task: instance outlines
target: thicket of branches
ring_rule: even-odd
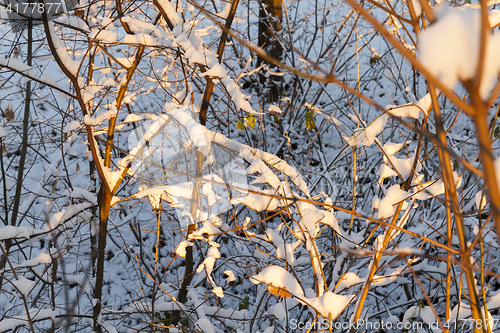
[[[11,4],[0,8],[0,112],[0,190],[0,331],[33,332],[293,332],[301,322],[305,331],[377,331],[366,323],[386,323],[385,332],[400,332],[395,323],[409,324],[404,331],[455,332],[493,332],[500,317],[499,267],[500,193],[497,174],[498,104],[498,13],[494,2],[360,1],[186,1],[83,1],[65,4],[72,10],[54,16],[44,11],[34,18],[13,16]]]

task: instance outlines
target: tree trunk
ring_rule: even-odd
[[[283,51],[283,49],[277,38],[276,32],[281,31],[282,18],[283,14],[283,7],[282,0],[261,0],[259,14],[259,30],[258,45],[267,51],[268,55],[276,59],[281,59]],[[259,57],[258,62],[259,66],[264,60]]]

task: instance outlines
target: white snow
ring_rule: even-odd
[[[92,193],[85,189],[77,187],[74,187],[70,194],[71,199],[72,198],[76,198],[83,199],[87,200],[92,203],[97,203],[97,198],[94,193]]]
[[[390,153],[393,151],[395,152],[395,146],[391,144],[387,146],[383,145],[382,149],[384,153],[383,156],[384,161],[389,168],[395,168],[400,175],[405,179],[410,176],[413,167],[415,155],[413,155],[408,158],[399,158],[394,156]],[[391,171],[384,167],[384,168],[379,169],[379,175],[386,176],[392,174]],[[415,173],[417,173],[421,170],[422,166],[419,160],[416,164]],[[389,149],[388,151],[386,147]]]
[[[304,298],[304,293],[300,285],[290,272],[285,269],[279,266],[274,266],[269,266],[264,269],[259,273],[249,278],[255,284],[263,283],[273,287],[286,289],[289,292],[294,296]]]
[[[269,312],[275,316],[279,321],[286,319],[286,312],[284,304],[280,302],[270,307]]]
[[[159,4],[166,13],[169,19],[174,26],[181,24],[181,19],[179,15],[175,10],[172,5],[168,0],[158,0]]]
[[[187,241],[189,240],[185,240],[180,242],[175,251],[177,255],[181,256],[181,257],[185,258],[186,254],[186,247],[188,246],[192,246],[193,244],[194,243]]]
[[[204,270],[209,280],[213,283],[213,281],[210,276],[214,267],[216,259],[220,258],[220,253],[216,246],[211,246],[208,251],[207,254],[206,258],[204,259],[203,263],[200,264],[196,270],[199,274],[200,273]],[[195,284],[205,276],[203,274],[198,277],[198,279],[196,283],[195,281]]]
[[[29,239],[30,237],[39,233],[43,233],[43,231],[42,230],[38,230],[30,227],[25,226],[21,227],[8,226],[0,228],[0,240],[3,240],[11,238],[27,238]]]
[[[97,126],[101,124],[104,121],[116,115],[116,110],[111,110],[103,112],[99,115],[94,117],[89,115],[85,115],[83,119],[83,121],[86,125],[93,126]]]
[[[96,39],[100,41],[108,43],[112,43],[116,42],[116,40],[117,34],[114,32],[107,29],[93,29],[89,35],[90,40],[91,39]]]
[[[223,19],[227,19],[227,17],[229,14],[231,7],[231,2],[228,2],[225,6],[223,10],[220,12],[216,14]]]
[[[381,219],[389,217],[393,215],[395,211],[394,205],[399,202],[410,196],[408,193],[400,189],[400,186],[396,184],[392,186],[388,189],[386,194],[383,199],[380,200],[378,210],[378,218]],[[404,203],[402,209],[406,208],[407,203]]]
[[[33,77],[35,76],[33,72],[34,68],[29,66],[18,60],[14,58],[8,58],[0,57],[0,67],[8,67],[16,71],[27,75]]]
[[[425,184],[420,184],[414,187],[414,191],[416,194],[412,197],[419,200],[426,200],[445,193],[445,188],[443,180],[441,179],[435,181],[428,182]],[[462,182],[462,175],[458,175],[454,170],[453,174],[456,186],[456,188],[459,188]]]
[[[429,306],[421,306],[417,305],[409,308],[405,313],[403,319],[403,324],[411,323],[416,321],[419,317],[425,323],[430,326],[431,331],[437,333],[443,331],[438,327],[433,326],[438,321],[431,307]],[[414,320],[410,319],[414,318]],[[450,323],[447,324],[450,325]]]
[[[398,176],[397,175],[396,171],[395,171],[387,165],[385,164],[381,164],[379,170],[377,174],[380,176],[379,183],[380,184],[382,184],[385,179],[389,177],[396,176]]]
[[[225,270],[224,273],[228,276],[226,280],[227,283],[231,282],[236,280],[236,278],[233,271],[229,270]]]
[[[36,282],[28,279],[23,276],[18,276],[18,280],[14,280],[16,279],[10,280],[11,284],[15,286],[18,291],[25,296],[26,296],[30,293],[34,286],[35,286]]]
[[[212,291],[217,297],[222,298],[224,297],[223,289],[219,286],[215,287]]]
[[[47,227],[46,225],[47,230],[52,230],[60,224],[64,223],[69,220],[75,217],[79,213],[83,211],[92,206],[92,203],[83,203],[79,204],[71,205],[69,207],[64,209],[52,215],[48,222]]]
[[[268,107],[268,111],[271,112],[278,113],[282,113],[282,112],[281,108],[275,105],[271,105]]]
[[[80,127],[81,126],[79,122],[77,121],[72,121],[66,125],[63,130],[64,133],[68,133]]]
[[[271,211],[276,210],[279,206],[278,201],[271,196],[275,194],[275,190],[261,190],[259,194],[251,193],[246,196],[242,198],[235,198],[231,199],[231,204],[236,204],[240,203],[245,205],[245,206],[249,207],[258,212],[261,212],[267,210]]]
[[[368,126],[366,128],[355,130],[351,137],[343,137],[350,146],[355,147],[369,146],[373,144],[377,135],[382,132],[386,124],[388,117],[387,113],[380,116]]]
[[[432,103],[430,93],[428,93],[421,99],[416,103],[411,103],[405,104],[398,106],[390,105],[386,106],[386,111],[390,113],[391,115],[401,117],[408,117],[416,119],[420,117],[421,111],[423,114],[427,114]]]
[[[227,76],[227,72],[226,70],[221,64],[217,63],[214,65],[208,70],[200,75],[200,76],[205,77],[203,76],[219,77],[221,78]]]
[[[191,116],[190,112],[185,108],[181,108],[168,111],[168,115],[172,116],[175,120],[179,122],[186,130],[190,138],[199,150],[204,156],[209,156],[211,150],[211,146],[210,133],[206,128],[194,120]],[[167,105],[166,110],[167,112]]]
[[[437,21],[421,32],[418,42],[421,62],[448,88],[453,89],[459,80],[472,80],[476,75],[479,57],[481,23],[479,10],[467,9],[447,8],[443,6],[437,10]],[[500,70],[500,34],[493,34],[487,33],[486,55],[480,91],[481,98],[486,98]]]
[[[27,260],[23,261],[19,266],[20,267],[28,267],[35,266],[41,264],[46,264],[50,263],[52,259],[51,258],[49,254],[43,252],[34,258]]]
[[[142,120],[144,117],[140,115],[134,114],[128,114],[124,121],[124,123],[136,122]]]
[[[72,75],[77,76],[79,69],[79,63],[71,58],[71,57],[68,53],[66,48],[55,32],[54,28],[54,24],[51,20],[48,23],[49,28],[49,32],[51,36],[57,54],[63,63],[66,68],[70,71]]]
[[[420,17],[422,13],[422,8],[420,2],[417,0],[410,0],[414,10],[416,17]]]
[[[342,313],[345,308],[355,299],[356,295],[340,295],[336,294],[329,290],[321,296],[313,298],[307,298],[306,303],[314,307],[319,313],[319,314],[325,318],[335,318]]]
[[[215,333],[215,331],[210,321],[206,318],[200,318],[195,324],[195,326],[198,326],[201,330],[202,332],[207,333]]]
[[[0,332],[6,332],[4,331],[14,330],[18,327],[23,326],[28,324],[28,317],[25,313],[12,318],[4,319],[0,321]],[[31,319],[34,321],[37,321],[45,319],[50,319],[54,320],[56,316],[60,314],[58,310],[44,309],[30,309],[29,311]]]
[[[363,279],[359,277],[353,272],[347,272],[343,277],[339,284],[338,285],[336,290],[341,291],[345,289],[347,289],[353,286],[364,282],[364,279]]]

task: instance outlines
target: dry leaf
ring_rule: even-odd
[[[283,297],[287,298],[292,296],[292,294],[288,291],[287,291],[285,287],[275,287],[269,286],[268,291],[272,294],[279,297]]]

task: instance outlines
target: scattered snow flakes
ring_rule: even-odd
[[[480,46],[481,24],[480,12],[477,10],[440,7],[437,11],[437,21],[420,33],[419,40],[420,61],[447,87],[453,89],[459,80],[465,81],[475,78],[477,70]],[[482,80],[480,87],[480,94],[482,98],[486,98],[500,70],[500,59],[498,55],[500,51],[500,34],[487,34],[487,41]]]
[[[380,116],[368,126],[365,128],[359,129],[354,131],[353,135],[350,137],[343,137],[350,146],[355,147],[369,146],[373,144],[377,135],[382,132],[386,123],[388,118],[388,114],[384,114]]]

